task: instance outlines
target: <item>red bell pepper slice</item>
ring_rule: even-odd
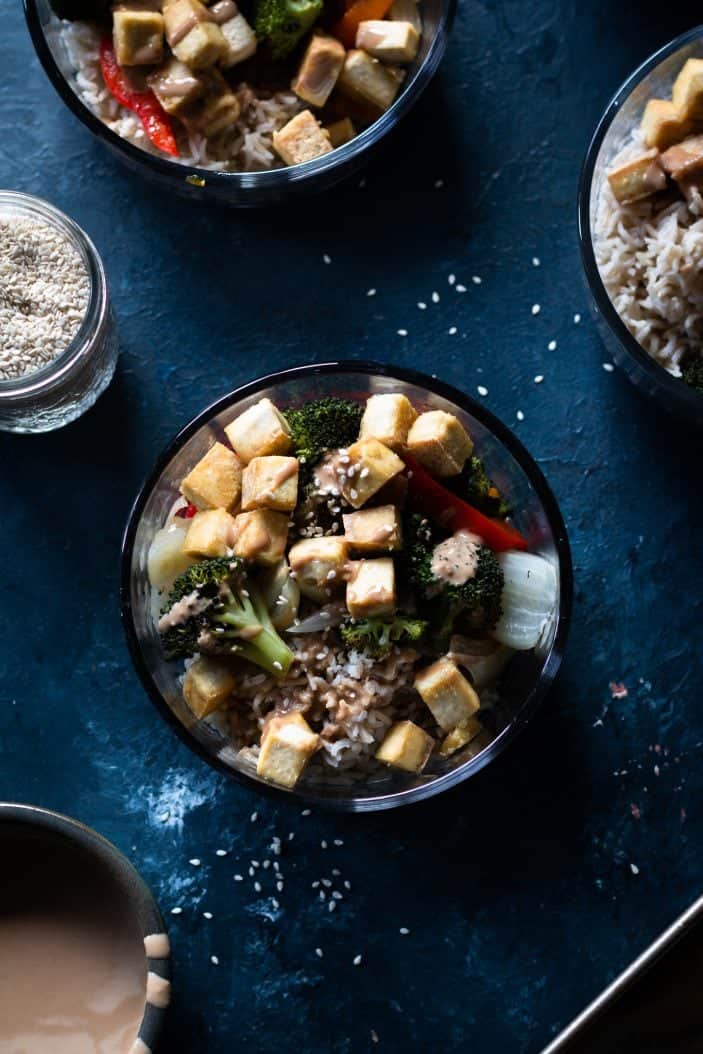
[[[175,512],[175,516],[180,518],[189,519],[193,518],[197,512],[197,507],[193,504],[188,504],[181,507]]]
[[[408,493],[410,502],[425,515],[453,532],[464,529],[479,536],[490,549],[499,552],[516,549],[525,551],[529,547],[523,536],[513,527],[505,522],[488,517],[472,506],[455,495],[436,480],[409,455],[405,455],[404,459],[408,468]]]
[[[134,91],[129,85],[122,68],[118,65],[112,41],[108,36],[101,41],[100,50],[100,61],[103,78],[107,88],[119,104],[137,114],[150,140],[156,147],[164,152],[177,157],[179,153],[170,119],[152,91],[140,92]]]

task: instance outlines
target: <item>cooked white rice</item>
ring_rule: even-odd
[[[177,122],[173,122],[181,157],[173,160],[186,165],[214,170],[237,171],[257,171],[283,167],[272,148],[272,135],[302,109],[302,102],[291,92],[262,93],[243,83],[235,90],[241,106],[241,115],[233,128],[213,142],[198,134],[188,132]],[[72,87],[89,109],[119,136],[150,153],[163,157],[162,153],[150,143],[137,116],[119,105],[106,88],[101,74],[99,58],[100,31],[90,23],[65,21],[59,24],[58,34],[65,50],[68,67],[74,71]]]
[[[602,178],[598,193],[594,242],[597,264],[606,289],[618,313],[630,331],[649,355],[675,376],[681,376],[681,364],[687,359],[702,354],[703,345],[703,202],[698,194],[690,203],[682,200],[663,205],[648,199],[624,206],[617,202],[606,178]],[[643,148],[638,132],[634,132],[631,143],[613,162]]]

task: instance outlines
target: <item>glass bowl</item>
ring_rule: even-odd
[[[121,612],[131,656],[144,686],[155,705],[185,743],[216,768],[256,788],[347,811],[380,810],[427,798],[470,778],[498,755],[528,722],[556,676],[564,650],[572,602],[572,568],[566,530],[556,502],[539,468],[512,433],[482,406],[450,386],[413,371],[363,362],[343,362],[293,368],[255,380],[227,395],[200,413],[168,445],[139,493],[128,520],[122,546]],[[224,426],[263,396],[284,407],[331,395],[361,399],[379,392],[403,392],[420,409],[442,409],[456,414],[468,429],[489,473],[514,506],[514,522],[527,538],[531,548],[548,558],[557,570],[558,608],[541,645],[535,651],[515,654],[502,679],[499,705],[489,713],[486,733],[447,760],[434,759],[421,776],[386,769],[362,781],[324,780],[305,773],[294,790],[279,789],[257,777],[253,763],[240,759],[228,740],[212,726],[195,718],[184,701],[179,680],[183,665],[164,661],[152,612],[146,560],[151,542],[178,496],[179,481],[222,433]]]
[[[114,374],[119,351],[116,327],[103,263],[93,243],[76,223],[48,202],[30,195],[9,191],[0,191],[0,218],[15,216],[37,220],[57,230],[71,244],[84,265],[88,275],[90,288],[85,316],[74,338],[61,354],[41,368],[16,378],[0,381],[0,430],[28,433],[49,431],[63,426],[76,419],[92,406],[109,384]]]
[[[613,159],[629,139],[632,130],[640,121],[648,98],[670,96],[673,82],[685,61],[690,57],[703,58],[703,25],[674,39],[645,61],[624,83],[610,102],[596,129],[583,165],[578,192],[578,219],[581,256],[590,295],[590,306],[603,343],[613,359],[640,391],[655,400],[668,411],[698,426],[703,426],[703,397],[652,359],[629,331],[616,310],[601,278],[594,251],[594,232],[599,189]]]
[[[175,191],[203,201],[215,201],[234,206],[261,206],[275,204],[301,193],[318,192],[328,188],[354,173],[367,159],[383,138],[410,110],[435,74],[446,48],[456,9],[456,0],[422,0],[423,32],[417,58],[409,67],[406,81],[394,104],[376,121],[353,140],[322,157],[303,164],[269,171],[241,173],[223,172],[189,166],[147,153],[123,139],[107,127],[82,101],[71,85],[73,70],[56,29],[57,20],[49,0],[24,0],[25,15],[34,47],[47,75],[65,103],[84,125],[134,170],[148,177],[170,191]]]

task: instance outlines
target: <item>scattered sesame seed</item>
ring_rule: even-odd
[[[544,380],[544,376],[542,375],[536,375],[534,378],[534,383],[537,384],[541,384]]]
[[[320,884],[320,880],[314,880],[311,884],[311,888],[315,889],[319,888]]]
[[[417,305],[418,309],[422,310],[426,310],[427,306],[428,305],[424,302],[421,301],[417,303]]]
[[[318,958],[323,958],[323,953],[322,949],[318,947],[318,948],[315,949],[315,953]]]
[[[464,293],[467,291],[467,287],[465,285],[461,284],[457,284],[455,288],[457,293]]]
[[[189,860],[189,864],[195,867],[199,867],[201,864],[201,860],[197,858],[193,858]]]
[[[259,868],[261,863],[257,860],[252,860],[250,865],[254,868]]]
[[[282,665],[278,660],[274,660],[272,664],[276,670],[282,670]]]
[[[263,863],[262,865],[263,869],[269,869],[271,865],[271,861],[267,858]]]
[[[236,874],[232,877],[234,877],[234,881],[238,882],[242,882],[244,877],[240,874]]]
[[[249,869],[248,871],[249,877],[254,877],[255,875],[255,871],[252,865]]]
[[[326,888],[331,888],[332,884],[331,880],[327,878],[323,878],[321,881],[323,886]]]
[[[353,966],[357,966],[361,965],[362,959],[362,957],[359,953],[353,960]]]
[[[207,920],[211,920],[213,919],[213,915],[210,911],[206,911],[202,913],[204,918]]]
[[[331,893],[334,900],[342,900],[343,898],[343,894],[336,890]]]
[[[277,892],[278,891],[279,893],[283,892],[284,886],[284,882],[280,880],[276,883]]]
[[[160,815],[159,820],[162,822],[166,822],[169,820],[170,816],[170,812],[166,812]]]
[[[336,901],[333,899],[329,901],[328,906],[328,912],[332,912],[337,909],[336,908]]]
[[[453,287],[456,283],[456,277],[453,273],[448,276],[448,284]]]
[[[224,857],[227,855],[227,851],[222,849],[218,849],[217,851],[216,849],[216,856],[220,857]]]
[[[261,893],[262,889],[260,882],[256,881],[254,884],[254,888],[255,892],[260,893]]]
[[[371,297],[375,296],[377,292],[375,288],[369,288],[366,293],[367,297]]]
[[[351,883],[349,880],[345,880],[343,884],[344,884],[345,889],[350,890],[351,890]]]
[[[478,285],[482,284],[482,279],[481,277],[477,275],[473,275],[472,280],[473,284]]]
[[[290,832],[288,835],[288,840],[289,842],[293,841],[295,837],[295,833],[294,832]]]
[[[579,313],[575,313],[573,317],[573,321],[576,325],[580,324],[581,320],[581,314]]]
[[[334,845],[338,847],[340,847],[344,845],[344,843],[342,839],[335,839],[334,841]]]
[[[517,420],[519,421],[523,421],[525,416],[523,412],[524,411],[518,410],[516,414]]]
[[[303,816],[307,816],[311,815],[311,810],[306,808],[302,810],[301,815]]]
[[[331,257],[326,253],[324,254],[323,255],[323,259],[324,263],[328,265],[331,264]]]
[[[212,955],[210,958],[211,963],[216,966],[219,965],[219,959],[216,955]]]
[[[531,312],[534,317],[535,316],[539,314],[541,309],[540,304],[536,303],[532,305]]]
[[[441,302],[440,301],[440,296],[438,292],[437,291],[433,291],[431,298],[434,304]]]
[[[449,328],[448,333],[450,335],[455,335],[457,332],[457,326],[453,326]]]
[[[480,396],[484,397],[488,395],[488,390],[485,386],[481,385],[480,385],[478,386],[477,387],[477,391]]]
[[[324,902],[326,899],[326,894],[324,890],[320,890],[318,895],[320,900]]]
[[[280,905],[278,900],[274,897],[272,897],[271,900],[272,905],[275,910],[279,909]]]
[[[551,340],[548,345],[548,350],[551,351],[555,351],[557,347],[557,341],[555,340]]]
[[[175,916],[182,914],[182,910],[184,910],[180,907],[175,907],[171,909],[171,914]]]
[[[320,844],[322,849],[327,849],[328,845],[327,841],[326,840],[322,840]]]
[[[434,186],[435,189],[441,189],[444,185],[444,181],[443,179],[439,179],[435,181]]]
[[[397,330],[397,334],[402,337],[407,337],[408,333],[407,329],[402,328]]]
[[[633,875],[635,875],[639,874],[639,868],[636,864],[632,863],[630,865],[630,869]]]
[[[539,267],[541,262],[539,258],[535,256],[535,257],[532,258],[532,263],[534,267]]]
[[[407,935],[411,932],[410,931],[407,927],[400,927],[399,932],[402,935]]]
[[[611,363],[606,362],[602,364],[605,371],[610,373],[614,371],[614,365]]]

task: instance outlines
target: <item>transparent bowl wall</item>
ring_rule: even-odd
[[[488,412],[454,390],[421,375],[397,370],[387,374],[381,366],[335,365],[299,368],[256,381],[219,401],[193,421],[170,444],[138,497],[125,533],[122,574],[122,615],[133,659],[149,695],[183,739],[209,762],[232,775],[270,790],[270,785],[259,779],[251,763],[243,762],[228,741],[208,724],[195,718],[184,702],[178,680],[182,666],[164,661],[151,609],[146,557],[155,531],[161,527],[178,493],[179,482],[216,439],[223,439],[223,427],[264,395],[283,408],[330,394],[361,399],[378,392],[403,392],[420,409],[443,409],[457,414],[469,431],[490,472],[515,509],[515,522],[534,549],[555,564],[559,582],[558,612],[541,646],[534,652],[517,654],[504,675],[499,706],[485,715],[486,733],[448,760],[433,759],[422,776],[381,769],[366,781],[341,783],[331,778],[322,782],[305,773],[296,789],[284,793],[350,810],[379,809],[430,796],[471,776],[493,758],[526,723],[555,677],[561,658],[570,611],[572,586],[569,547],[560,513],[539,469],[513,435]]]
[[[71,111],[100,139],[134,170],[156,181],[166,188],[202,200],[217,201],[236,206],[255,206],[275,204],[301,193],[318,192],[331,186],[353,173],[366,161],[366,156],[412,107],[435,73],[445,51],[456,8],[456,0],[422,0],[423,33],[417,58],[408,68],[406,81],[395,103],[371,126],[349,143],[320,158],[301,165],[258,173],[223,173],[184,165],[147,153],[116,135],[83,103],[73,87],[73,69],[61,40],[58,23],[49,0],[24,0],[25,15],[36,52],[54,86]]]
[[[680,380],[673,377],[646,353],[621,320],[604,286],[596,262],[593,243],[599,191],[613,160],[628,141],[633,129],[639,125],[647,101],[653,97],[670,98],[673,82],[685,62],[689,57],[703,58],[703,27],[698,27],[673,41],[652,56],[628,78],[611,101],[597,128],[584,162],[579,191],[579,233],[582,259],[590,295],[590,305],[601,338],[612,358],[642,393],[656,400],[667,410],[699,426],[703,426],[703,397]]]

